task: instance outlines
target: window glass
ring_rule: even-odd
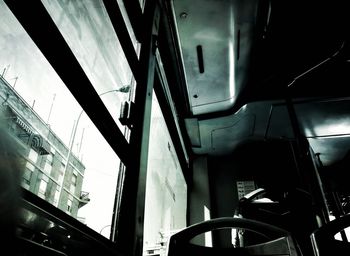
[[[118,119],[120,111],[121,103],[129,99],[129,94],[134,84],[133,77],[122,49],[117,36],[110,21],[109,17],[102,0],[88,0],[60,1],[42,0],[43,3],[79,62],[91,82],[115,120],[121,130],[124,130]]]
[[[52,165],[46,162],[44,168],[44,172],[49,175],[50,175],[52,167]]]
[[[53,155],[52,154],[48,154],[46,158],[46,162],[50,165],[52,165],[53,159]]]
[[[58,205],[59,198],[60,192],[57,188],[55,191],[53,204],[57,207]]]
[[[155,94],[153,93],[149,150],[148,157],[145,210],[144,233],[144,255],[150,255],[150,251],[156,254],[164,255],[167,241],[171,234],[186,226],[187,187],[176,152]]]
[[[40,182],[38,195],[44,199],[45,199],[45,195],[47,186],[47,181],[43,179],[41,179]],[[45,177],[47,176],[42,176]]]
[[[69,214],[73,217],[82,221],[88,226],[98,232],[105,226],[111,223],[120,161],[118,157],[85,113],[57,74],[8,8],[4,2],[0,0],[0,107],[1,121],[8,130],[9,137],[18,147],[18,152],[25,162],[21,171],[25,181],[22,186],[65,212],[71,203]],[[75,53],[80,55],[81,64],[94,84],[98,94],[130,83],[131,76],[123,61],[119,50],[109,50],[108,46],[115,47],[116,43],[112,32],[103,30],[108,24],[103,23],[104,11],[99,1],[45,1],[48,8],[62,8],[56,14],[61,15],[62,21],[61,25],[66,27],[72,36],[70,40],[75,41]],[[111,97],[116,105],[124,97],[128,98],[128,93],[114,91],[105,95]],[[95,49],[97,37],[104,39],[99,49]],[[113,117],[118,118],[118,109],[111,107],[110,110]],[[77,48],[80,42],[90,46],[85,49]],[[72,14],[76,16],[78,20],[66,18]],[[95,84],[100,84],[103,79],[105,87],[99,87]],[[71,11],[66,14],[62,9]],[[86,36],[85,30],[92,39]],[[31,176],[27,169],[33,172]],[[76,27],[71,24],[77,22]],[[77,33],[80,28],[82,34]],[[73,182],[74,189],[70,189]],[[109,233],[104,235],[109,238]],[[59,19],[58,15],[53,19]],[[74,173],[76,178],[72,179]],[[91,29],[86,28],[91,25]],[[85,62],[81,60],[86,58]]]
[[[30,171],[34,171],[35,168],[34,165],[30,164],[32,163],[27,162],[26,165],[26,169],[29,169]]]
[[[30,187],[30,183],[32,175],[32,170],[26,167],[23,173],[22,185],[24,188],[29,189]]]
[[[133,43],[134,48],[138,56],[139,52],[139,48],[140,48],[133,30],[126,10],[124,5],[123,0],[117,0],[119,6],[123,17],[129,33],[130,38]]]
[[[77,182],[77,174],[73,174],[72,179],[72,185],[76,186]]]
[[[38,158],[38,153],[36,152],[32,149],[30,149],[28,157],[33,163],[37,163],[36,162]]]
[[[72,200],[69,199],[67,202],[67,211],[70,213],[72,210]]]
[[[74,195],[75,194],[75,190],[76,188],[74,184],[71,184],[70,187],[69,192]]]

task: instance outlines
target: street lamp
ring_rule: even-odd
[[[63,189],[66,172],[69,164],[69,160],[71,156],[75,138],[78,125],[81,117],[84,111],[83,108],[79,114],[74,126],[72,133],[71,143],[70,143],[68,152],[67,157],[67,161],[65,167],[63,171],[63,178],[61,186],[59,186],[59,196],[58,205],[61,200],[62,192]],[[126,85],[124,86],[123,86],[118,89],[109,90],[99,94],[99,96],[101,96],[112,92],[116,92],[127,93],[130,91],[131,87],[130,85]]]
[[[102,234],[102,232],[105,228],[110,227],[111,227],[111,224],[109,224],[104,226],[100,229],[99,233]]]

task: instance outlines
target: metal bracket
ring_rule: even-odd
[[[125,125],[130,129],[132,128],[134,119],[133,117],[134,103],[135,102],[129,101],[125,101],[121,103],[121,109],[119,119],[120,123],[125,126]]]

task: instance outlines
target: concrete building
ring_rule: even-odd
[[[69,149],[32,108],[27,103],[10,85],[1,75],[0,78],[0,110],[3,114],[4,118],[0,121],[6,125],[11,136],[19,146],[19,152],[23,162],[22,187],[28,190],[49,202],[77,219],[78,209],[89,202],[89,194],[81,190],[84,176],[85,166],[74,154],[70,154],[70,159],[66,160],[69,154]]]

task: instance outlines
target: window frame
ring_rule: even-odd
[[[152,92],[154,87],[171,136],[174,141],[175,149],[182,167],[187,182],[189,175],[188,170],[189,164],[185,156],[179,132],[174,121],[171,108],[167,103],[167,96],[162,79],[160,66],[156,59],[157,38],[160,21],[160,5],[158,1],[152,0],[145,1],[144,13],[141,8],[138,0],[129,0],[123,1],[128,15],[136,15],[136,19],[130,20],[136,37],[141,43],[141,53],[138,59],[119,7],[116,1],[103,0],[104,4],[136,81],[135,101],[133,113],[134,121],[129,143],[117,126],[113,119],[54,23],[43,5],[40,1],[24,2],[6,0],[4,1],[60,77],[72,94],[118,156],[125,168],[121,168],[121,172],[118,187],[123,187],[121,195],[116,195],[115,207],[119,206],[114,213],[111,234],[112,241],[122,246],[122,251],[131,252],[136,248],[143,248],[138,246],[143,235],[143,217],[145,186],[145,179],[147,171],[147,156],[149,133],[149,126],[151,114]],[[35,204],[40,209],[48,209],[50,213],[98,240],[102,239],[89,228],[81,226],[78,221],[61,212],[53,206],[49,206],[39,198],[33,200],[33,196],[24,191],[23,199]],[[84,94],[81,94],[81,86],[84,86]],[[69,68],[65,63],[70,63]],[[44,36],[50,33],[50,37]],[[141,30],[141,20],[143,25]]]

